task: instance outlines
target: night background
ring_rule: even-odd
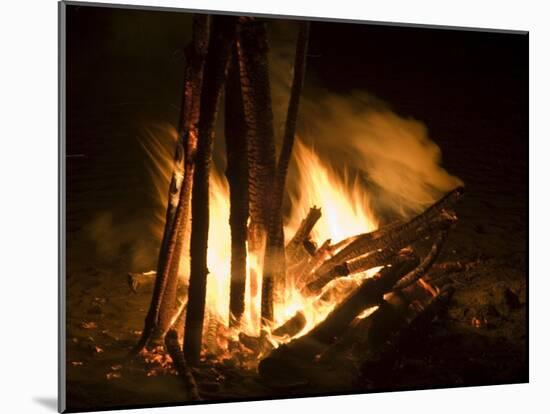
[[[523,34],[312,21],[304,93],[314,101],[318,89],[343,96],[364,92],[402,118],[418,120],[426,125],[429,138],[441,148],[443,168],[463,181],[467,192],[457,211],[460,221],[451,234],[442,255],[447,260],[469,259],[483,262],[463,276],[446,316],[436,322],[421,346],[412,345],[404,363],[370,388],[355,380],[338,385],[316,384],[314,388],[270,389],[250,377],[224,373],[242,388],[207,385],[207,400],[243,400],[278,396],[323,394],[527,382],[527,336],[526,315],[527,275],[528,103],[528,34]],[[136,367],[120,376],[107,374],[119,372],[124,355],[136,340],[149,302],[150,291],[130,292],[126,279],[127,272],[144,272],[155,268],[160,237],[156,231],[160,199],[152,181],[143,141],[179,124],[185,65],[184,48],[191,38],[191,15],[187,13],[78,6],[67,6],[67,161],[67,346],[68,408],[79,409],[149,405],[185,402],[174,375],[145,377]],[[269,42],[274,51],[293,47],[297,25],[291,21],[271,27]],[[269,62],[276,65],[281,51]]]

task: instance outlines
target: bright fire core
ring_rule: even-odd
[[[328,239],[334,244],[349,237],[374,230],[379,226],[371,209],[367,193],[357,180],[344,179],[329,165],[323,162],[313,150],[298,140],[294,144],[293,155],[298,174],[291,176],[293,187],[299,189],[298,194],[290,194],[291,205],[284,224],[285,241],[290,240],[313,205],[321,209],[321,216],[311,232],[311,239],[319,246]],[[205,315],[205,333],[212,318],[229,328],[229,311],[231,268],[231,235],[229,221],[230,207],[229,188],[225,176],[212,168],[210,179],[210,225],[207,262],[209,271],[207,282],[207,291]],[[277,292],[274,304],[274,320],[270,328],[277,328],[301,310],[306,320],[305,327],[293,337],[301,336],[325,319],[329,312],[366,277],[372,276],[380,268],[374,268],[364,272],[340,278],[326,285],[319,295],[307,296],[290,280],[285,281],[285,292]],[[261,315],[261,293],[262,257],[255,257],[249,253],[247,257],[247,269],[245,295],[245,310],[238,330],[223,329],[227,334],[236,339],[240,331],[257,338],[262,330]],[[157,193],[166,204],[166,185],[172,170],[172,153],[161,144],[159,135],[151,133],[145,147],[152,159]],[[180,280],[188,284],[189,259],[183,257],[180,266]],[[164,223],[164,211],[159,211],[154,230],[161,236]],[[273,345],[289,341],[288,337],[275,337],[266,332]],[[175,142],[177,134],[174,129],[169,127],[168,133]],[[257,280],[251,281],[255,274]]]
[[[377,223],[370,211],[367,197],[357,183],[346,183],[310,149],[297,141],[294,151],[299,173],[297,186],[300,190],[299,196],[291,199],[291,213],[285,225],[285,240],[290,240],[311,207],[316,206],[321,208],[322,215],[312,231],[312,239],[319,245],[329,238],[334,243],[346,238],[376,229]],[[207,314],[213,315],[225,325],[229,326],[229,304],[231,249],[229,218],[229,190],[226,178],[213,170],[210,182],[210,230],[208,244],[208,267],[210,272],[207,284]],[[299,335],[306,332],[326,317],[336,304],[356,286],[360,280],[374,272],[373,271],[348,277],[330,284],[322,291],[326,293],[322,298],[304,296],[291,281],[287,281],[284,292],[279,292],[274,307],[274,327],[281,325],[298,311],[302,311],[306,319],[306,325]],[[245,297],[245,311],[241,323],[241,330],[250,335],[258,336],[260,332],[261,280],[261,258],[248,256],[248,270]],[[256,292],[252,292],[250,279],[253,274],[258,276]],[[289,338],[273,338],[277,343]]]

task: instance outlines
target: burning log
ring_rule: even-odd
[[[174,218],[173,231],[166,247],[166,265],[168,273],[162,299],[163,304],[160,309],[157,335],[161,336],[170,328],[176,316],[177,308],[176,303],[179,269],[182,254],[188,256],[191,231],[191,196],[194,174],[194,158],[197,145],[203,79],[209,35],[209,22],[197,17],[196,29],[200,38],[199,42],[194,46],[189,59],[191,63],[188,68],[190,84],[186,85],[184,95],[193,97],[185,100],[182,116],[180,123],[184,125],[184,129],[188,131],[185,140],[185,171],[178,201],[174,194],[171,204],[177,200],[177,205]],[[194,55],[200,56],[195,63]]]
[[[265,22],[248,17],[241,17],[239,22],[238,52],[242,95],[246,127],[246,138],[248,145],[249,191],[249,204],[250,222],[248,232],[248,241],[249,253],[256,259],[260,258],[265,244],[267,234],[269,205],[268,201],[275,177],[276,163],[271,92],[268,69],[268,51],[267,34]],[[262,317],[269,316],[269,311],[272,307],[272,286],[269,282],[263,284],[262,303]],[[250,276],[252,296],[256,296],[259,276],[253,269]]]
[[[371,380],[379,380],[388,374],[388,369],[396,363],[399,359],[399,355],[403,352],[405,343],[411,338],[424,336],[424,332],[433,320],[446,309],[454,293],[454,288],[448,286],[431,299],[423,306],[408,306],[404,312],[402,323],[392,329],[386,329],[385,335],[381,335],[381,332],[377,332],[378,340],[376,344],[371,338],[367,354],[363,361],[361,368],[363,375]],[[381,324],[377,324],[374,328],[383,328]]]
[[[174,330],[169,330],[165,336],[165,346],[181,379],[187,395],[191,401],[200,401],[201,399],[197,385],[192,373],[188,366],[181,348],[178,342],[177,332]]]
[[[331,246],[331,239],[327,239],[317,250],[313,256],[308,262],[302,271],[302,278],[307,278],[311,273],[316,271],[330,256]]]
[[[181,345],[183,342],[184,322],[185,320],[187,307],[188,297],[188,292],[184,297],[184,299],[180,301],[178,308],[177,314],[172,325],[172,329],[177,332],[178,341]]]
[[[305,326],[307,321],[303,312],[297,311],[295,315],[277,328],[272,331],[272,335],[281,337],[287,335],[290,337],[297,335]]]
[[[282,204],[288,167],[294,142],[297,118],[301,93],[304,83],[306,60],[309,36],[309,22],[302,22],[300,26],[297,42],[294,65],[294,72],[281,151],[278,161],[273,191],[270,198],[270,218],[268,222],[267,238],[264,259],[262,299],[262,317],[270,322],[273,317],[273,284],[278,292],[284,290],[286,274],[286,264],[282,212]]]
[[[377,238],[386,233],[404,224],[403,222],[399,221],[395,221],[380,228],[374,231],[353,236],[347,238],[340,241],[336,243],[331,246],[331,254],[333,255],[341,251],[348,246],[353,242],[359,239],[370,240]]]
[[[389,248],[386,249],[380,250],[343,263],[343,264],[334,266],[324,277],[313,281],[306,285],[305,291],[311,294],[318,292],[328,283],[337,277],[346,276],[362,272],[377,266],[382,266],[388,263],[399,249]]]
[[[132,351],[135,355],[140,352],[154,334],[164,333],[168,327],[166,322],[172,319],[177,287],[177,270],[182,249],[189,237],[189,213],[191,189],[194,167],[194,156],[197,144],[197,130],[203,74],[207,47],[209,36],[209,17],[205,15],[198,15],[194,17],[192,46],[187,49],[188,62],[185,74],[184,89],[184,103],[180,122],[179,141],[175,157],[175,168],[173,173],[169,191],[169,201],[163,238],[159,255],[156,278],[150,306],[145,320],[145,324],[140,339]],[[185,171],[183,177],[179,169],[180,159],[183,155],[183,147],[185,147]]]
[[[248,173],[246,127],[238,63],[237,46],[234,45],[232,60],[230,64],[226,86],[225,103],[225,131],[227,158],[226,176],[229,184],[230,200],[231,256],[230,311],[230,323],[233,327],[237,325],[244,311],[245,305],[246,262],[247,254],[246,248],[247,234],[247,224],[249,212],[248,187]]]
[[[339,264],[348,259],[360,256],[378,248],[369,250],[370,246],[368,242],[382,238],[385,235],[400,228],[403,225],[395,222],[374,231],[350,237],[339,242],[331,247],[330,252],[331,256],[333,256],[330,262],[324,263],[320,270],[321,271],[329,268],[335,264]]]
[[[204,323],[206,327],[205,332],[205,337],[203,341],[204,342],[203,346],[208,354],[215,355],[218,349],[218,343],[217,341],[218,337],[218,333],[221,323],[213,312],[208,312],[205,319]]]
[[[375,250],[384,248],[391,244],[393,240],[397,239],[403,234],[411,233],[420,228],[429,226],[429,223],[435,219],[461,199],[464,193],[464,187],[460,187],[450,192],[423,212],[404,224],[400,225],[398,223],[387,226],[370,233],[360,236],[338,252],[331,260],[323,264],[319,270],[320,275],[328,271],[335,265],[340,264],[349,259],[354,258]]]
[[[308,240],[308,238],[314,226],[321,216],[321,209],[313,206],[309,211],[307,216],[302,221],[298,229],[292,239],[286,244],[285,252],[287,263],[289,267],[299,262],[304,257],[303,253],[306,249],[303,244]]]
[[[189,363],[193,365],[198,363],[201,349],[203,324],[205,309],[207,270],[207,251],[209,224],[209,174],[211,162],[214,128],[221,92],[225,82],[227,67],[234,40],[236,25],[236,17],[214,16],[212,20],[212,28],[204,72],[204,79],[201,100],[199,128],[199,138],[197,147],[195,171],[192,193],[192,207],[191,256],[189,290],[189,294],[184,335],[184,350]]]
[[[306,319],[304,314],[302,311],[298,311],[294,316],[278,327],[271,331],[271,336],[282,337],[287,336],[292,337],[298,334],[306,325]],[[239,333],[239,340],[243,345],[252,350],[257,354],[269,352],[273,349],[273,346],[269,340],[266,331],[262,330],[259,337],[254,337],[247,335],[243,332]]]
[[[374,250],[379,250],[374,253],[349,261],[342,263],[338,263],[337,256],[341,257],[346,255],[337,254],[334,258],[328,260],[315,272],[313,281],[307,284],[305,288],[307,292],[313,293],[317,293],[329,282],[336,277],[363,271],[382,264],[390,257],[392,253],[435,231],[438,231],[446,229],[457,220],[455,216],[444,211],[430,221],[426,220],[419,224],[410,225],[411,222],[393,229],[383,232],[379,232],[380,236],[370,239],[367,244],[364,239],[358,239],[347,247],[343,249],[342,253],[356,243],[360,242],[369,250],[363,251],[363,254]]]
[[[393,289],[402,289],[410,285],[415,282],[426,273],[437,259],[449,232],[445,230],[439,233],[436,237],[432,246],[431,250],[418,267],[411,272],[399,281]]]
[[[248,335],[244,332],[240,332],[238,336],[239,340],[239,342],[247,348],[253,351],[257,354],[259,353],[259,347],[260,339],[261,338]]]
[[[416,332],[420,336],[419,327],[425,328],[447,305],[452,294],[452,287],[448,285],[444,286],[434,297],[433,289],[426,289],[425,284],[419,280],[401,290],[388,293],[375,311],[366,317],[361,319],[357,318],[341,339],[323,353],[319,359],[320,363],[333,363],[347,351],[364,361],[363,371],[367,373],[369,379],[380,374],[387,374],[388,370],[395,364],[398,352],[401,348],[402,340],[410,332]]]
[[[249,336],[243,332],[239,333],[239,342],[247,348],[254,352],[257,355],[264,355],[268,353],[273,349],[273,345],[269,339],[266,331],[262,329],[259,337]]]
[[[350,324],[359,313],[365,309],[379,304],[383,299],[384,294],[388,292],[400,278],[418,265],[418,258],[410,251],[405,251],[395,257],[394,261],[372,278],[367,279],[329,314],[326,319],[315,327],[307,334],[279,347],[261,361],[258,367],[260,375],[264,378],[271,379],[289,375],[287,371],[291,371],[305,361],[311,360],[339,338],[347,329]]]

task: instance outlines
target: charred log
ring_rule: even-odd
[[[426,227],[443,212],[449,209],[461,199],[464,193],[464,187],[459,187],[449,193],[422,213],[416,216],[408,222],[402,225],[394,224],[387,226],[373,232],[360,236],[338,252],[331,260],[326,262],[318,271],[322,274],[330,269],[335,265],[343,263],[344,261],[390,245],[394,239],[404,233],[414,232],[418,228]]]
[[[230,200],[231,256],[230,311],[230,323],[233,327],[237,325],[244,311],[245,301],[246,263],[247,253],[246,249],[247,233],[247,222],[249,213],[248,198],[248,173],[246,127],[241,89],[237,47],[235,43],[233,50],[232,59],[229,67],[225,98],[225,130],[227,161],[226,176],[229,184]]]
[[[456,216],[450,214],[444,211],[430,221],[424,221],[420,224],[416,223],[412,225],[407,224],[380,234],[382,235],[367,242],[363,240],[359,239],[343,250],[347,250],[360,241],[362,246],[353,248],[359,251],[361,255],[373,250],[384,249],[356,259],[339,264],[338,256],[343,257],[339,254],[323,263],[313,276],[312,281],[306,285],[306,291],[313,293],[319,292],[326,284],[336,277],[367,270],[370,268],[383,264],[393,252],[407,246],[415,241],[432,233],[449,228],[449,226],[456,222]]]
[[[331,249],[331,239],[327,239],[317,250],[311,259],[310,259],[302,270],[300,280],[302,283],[306,283],[310,279],[309,277],[311,273],[316,271],[325,261],[331,257],[330,253]]]
[[[157,334],[161,336],[171,327],[177,315],[177,308],[176,303],[179,269],[182,256],[188,257],[191,231],[191,196],[194,174],[194,157],[197,145],[203,79],[209,36],[208,37],[209,22],[197,17],[196,30],[200,39],[191,52],[189,60],[193,62],[190,66],[189,71],[190,85],[185,86],[185,96],[192,95],[191,99],[185,99],[183,111],[186,115],[180,121],[187,133],[185,140],[185,172],[174,217],[174,231],[167,245],[166,257],[168,269],[167,280],[162,299],[163,305],[160,310],[159,317],[159,326]],[[193,56],[200,56],[195,60]],[[185,269],[187,273],[190,269]]]
[[[399,281],[393,289],[402,289],[410,285],[415,282],[420,278],[427,273],[427,272],[437,259],[440,253],[448,234],[448,230],[444,230],[439,233],[435,238],[434,242],[429,253],[423,260],[419,266]]]
[[[190,369],[188,366],[181,348],[178,342],[178,337],[175,330],[169,330],[165,336],[165,346],[182,381],[186,394],[191,401],[199,401],[201,400],[198,388],[196,382]]]
[[[319,324],[307,334],[277,348],[266,358],[261,361],[258,368],[261,376],[265,378],[276,378],[282,376],[287,377],[293,369],[295,360],[311,360],[317,355],[323,352],[326,348],[337,340],[347,329],[356,316],[365,309],[376,305],[382,302],[384,296],[400,278],[418,265],[418,258],[408,251],[397,256],[390,266],[385,267],[374,277],[366,280],[331,312],[324,321]]]
[[[375,311],[366,317],[361,319],[357,318],[339,341],[325,351],[319,359],[320,363],[332,363],[350,353],[364,362],[363,373],[370,381],[381,376],[387,376],[393,366],[397,363],[398,354],[392,351],[406,351],[406,345],[402,344],[401,338],[408,336],[408,332],[416,332],[418,337],[422,337],[424,332],[417,329],[422,325],[416,323],[424,320],[422,327],[427,329],[431,320],[443,310],[448,302],[451,286],[446,284],[437,295],[433,296],[432,289],[428,289],[419,281],[401,290],[388,293]]]
[[[266,330],[262,330],[259,337],[252,336],[248,335],[243,332],[239,333],[239,342],[247,348],[254,352],[257,355],[264,355],[270,352],[274,348],[268,337]]]
[[[407,348],[406,344],[413,338],[424,337],[427,330],[434,319],[445,311],[454,293],[454,288],[449,286],[444,289],[436,296],[432,298],[423,305],[411,306],[409,305],[403,313],[403,322],[389,330],[386,323],[386,331],[383,340],[378,339],[377,343],[371,339],[367,354],[363,359],[361,370],[364,377],[376,382],[384,381],[391,372],[391,367],[399,363],[402,354]],[[379,323],[376,327],[384,329]],[[378,337],[382,336],[379,332]]]
[[[242,96],[244,108],[244,113],[247,131],[249,174],[250,231],[249,242],[253,247],[261,245],[266,235],[268,219],[268,198],[274,181],[276,166],[272,108],[271,103],[271,90],[268,69],[268,52],[267,33],[265,23],[256,19],[243,17],[239,21],[238,51]]]
[[[269,214],[268,201],[275,177],[276,163],[271,96],[268,68],[268,47],[266,26],[264,22],[248,17],[242,17],[239,21],[239,30],[238,50],[242,95],[244,107],[244,113],[247,130],[249,181],[249,204],[250,222],[248,232],[248,241],[249,253],[258,260],[261,256],[266,242]],[[272,307],[272,282],[262,283],[262,316],[271,319],[270,314]],[[251,273],[251,290],[252,296],[256,296],[259,276],[253,269]]]
[[[430,270],[427,275],[423,276],[423,279],[429,282],[434,281],[446,275],[459,272],[463,272],[468,271],[478,266],[482,262],[479,260],[475,260],[473,261],[451,261],[440,263],[434,264]]]
[[[307,241],[314,226],[321,216],[321,209],[314,206],[309,211],[306,217],[302,221],[298,229],[292,238],[287,244],[285,250],[287,264],[289,267],[296,264],[298,262],[303,258],[303,252],[308,253],[304,245]]]
[[[278,161],[273,191],[270,198],[270,215],[268,223],[267,239],[264,259],[262,299],[262,316],[264,320],[272,321],[273,316],[273,285],[276,292],[284,291],[286,274],[286,264],[282,212],[282,205],[288,167],[294,142],[300,98],[305,76],[306,57],[309,37],[309,22],[302,22],[300,26],[297,42],[294,65],[294,72],[281,151]]]
[[[189,297],[184,335],[184,351],[189,363],[193,365],[198,363],[201,349],[203,324],[205,308],[207,270],[207,249],[209,225],[209,176],[212,153],[214,127],[221,93],[225,80],[227,67],[235,36],[236,17],[214,16],[212,20],[212,28],[204,72],[204,79],[201,100],[199,128],[199,137],[196,154],[196,162],[192,196],[192,225],[190,249],[191,255],[189,289]]]
[[[303,312],[297,311],[295,315],[277,328],[272,331],[272,335],[281,337],[286,335],[290,337],[294,336],[304,329],[307,321]]]
[[[169,201],[163,238],[159,255],[156,278],[150,306],[145,321],[145,325],[140,339],[132,351],[137,354],[144,347],[152,336],[168,329],[166,322],[172,320],[177,286],[178,265],[185,239],[189,238],[189,205],[194,165],[194,155],[197,143],[197,130],[204,65],[209,35],[209,17],[204,15],[195,15],[193,26],[193,38],[191,46],[187,50],[188,61],[185,74],[183,107],[180,122],[179,140],[175,158],[175,168],[173,173],[169,191]],[[184,152],[185,147],[184,176],[179,168]]]

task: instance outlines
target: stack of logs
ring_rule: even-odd
[[[364,272],[375,267],[384,266],[375,276],[366,279],[336,306],[324,320],[308,332],[273,350],[259,362],[259,373],[266,380],[273,381],[290,375],[295,378],[304,366],[327,353],[334,352],[335,346],[349,335],[348,331],[363,311],[374,306],[379,308],[367,320],[386,318],[383,314],[388,313],[388,308],[400,308],[400,318],[409,312],[408,305],[421,303],[422,310],[448,299],[453,292],[447,288],[441,290],[430,285],[425,279],[439,254],[448,232],[457,219],[451,208],[463,196],[463,187],[452,191],[421,214],[405,223],[394,223],[370,233],[361,234],[332,245],[327,241],[315,250],[311,249],[312,242],[306,238],[321,214],[318,209],[312,208],[293,239],[286,246],[288,257],[292,259],[289,271],[304,295],[318,296],[316,300],[322,300],[330,291],[328,284],[338,278]],[[274,330],[272,334],[288,334],[292,336],[300,331],[300,320],[304,317],[299,312],[282,326]],[[421,261],[411,246],[416,242],[428,238],[432,239],[432,247]],[[378,337],[392,325],[386,324],[385,328],[377,332]]]
[[[382,268],[374,277],[363,279],[360,285],[345,297],[322,322],[301,336],[305,323],[304,315],[299,312],[283,325],[271,331],[271,335],[295,338],[275,349],[261,345],[263,339],[240,336],[241,344],[258,352],[260,376],[271,380],[296,375],[304,364],[311,364],[330,355],[348,343],[358,343],[365,324],[377,326],[375,335],[369,335],[368,348],[372,354],[367,359],[371,364],[392,354],[398,345],[398,340],[385,341],[394,333],[409,331],[450,297],[452,290],[435,288],[424,279],[437,258],[449,230],[457,219],[452,209],[463,194],[463,188],[456,188],[421,214],[404,223],[396,222],[369,233],[361,234],[333,244],[328,240],[318,246],[310,239],[312,229],[321,216],[321,209],[312,208],[293,238],[284,246],[282,221],[282,205],[287,169],[293,146],[300,95],[303,86],[309,28],[308,22],[301,23],[297,41],[292,84],[281,152],[276,158],[267,57],[267,34],[265,21],[247,17],[195,15],[193,39],[186,53],[188,60],[184,84],[184,101],[172,177],[164,232],[150,307],[145,320],[142,336],[132,351],[132,355],[139,353],[152,341],[163,338],[190,398],[200,399],[198,389],[187,365],[199,366],[202,344],[207,276],[207,244],[209,229],[209,176],[218,108],[225,88],[227,175],[230,190],[231,262],[230,315],[232,327],[237,327],[244,310],[244,293],[247,250],[263,260],[261,321],[273,321],[273,298],[280,290],[280,284],[290,280],[305,296],[320,300],[330,292],[331,281],[378,267]],[[178,301],[180,262],[182,255],[190,257],[189,280],[185,301]],[[423,259],[419,260],[411,245],[431,237],[433,246]],[[377,310],[369,317],[361,318],[363,311],[376,306]],[[133,290],[137,287],[132,276],[129,281]],[[421,304],[412,312],[410,304]]]
[[[309,295],[316,300],[322,301],[324,296],[330,294],[330,283],[336,279],[363,272],[376,267],[382,267],[374,277],[359,278],[362,282],[340,301],[323,321],[304,334],[300,335],[307,321],[301,311],[268,334],[272,337],[293,338],[275,349],[264,331],[259,337],[250,337],[241,332],[239,339],[241,345],[254,352],[259,361],[258,370],[261,379],[269,385],[296,384],[297,380],[306,382],[318,373],[324,362],[333,361],[347,350],[357,348],[363,371],[371,378],[386,370],[393,362],[399,352],[399,344],[407,337],[426,327],[447,305],[454,291],[450,283],[439,283],[443,275],[463,270],[469,266],[457,261],[434,265],[449,231],[458,219],[451,208],[463,197],[464,189],[460,187],[449,193],[422,213],[405,223],[393,223],[372,232],[358,235],[334,244],[328,240],[317,248],[309,236],[316,222],[321,216],[320,209],[313,207],[294,236],[286,245],[286,253],[289,260],[289,277],[293,277],[304,295]],[[198,389],[177,349],[175,335],[166,336],[167,347],[190,395],[198,397]],[[415,252],[415,245],[429,239],[433,245],[421,259]],[[360,317],[363,312],[373,307],[377,308],[367,317]]]

